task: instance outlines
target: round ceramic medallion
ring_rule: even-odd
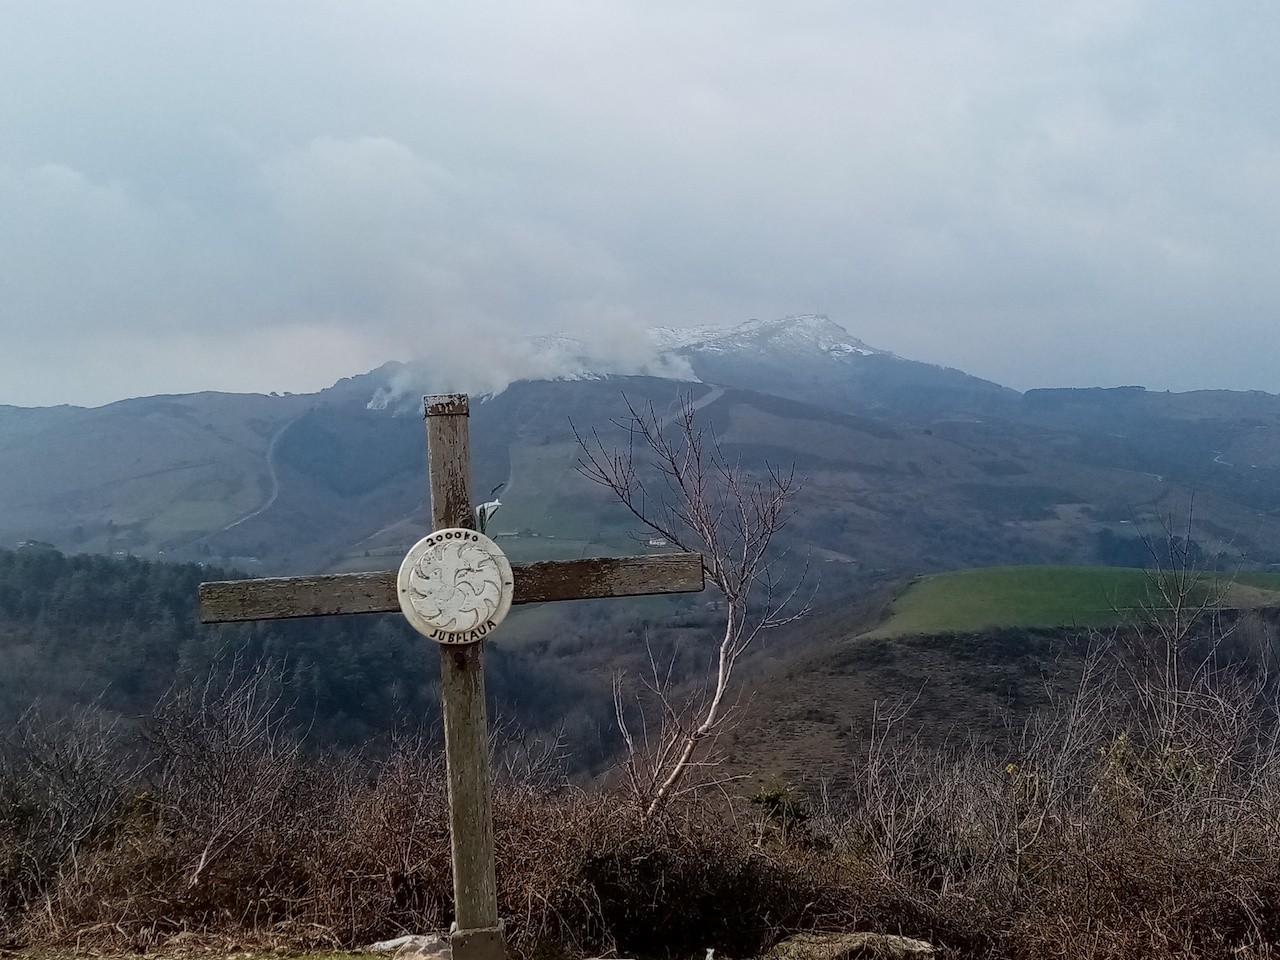
[[[398,574],[398,594],[401,611],[419,633],[442,644],[464,644],[477,641],[488,635],[505,617],[511,605],[514,582],[510,563],[496,543],[483,534],[463,528],[449,528],[435,531],[415,544],[403,561]]]

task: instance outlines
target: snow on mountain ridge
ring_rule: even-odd
[[[647,375],[698,383],[699,378],[691,364],[698,353],[767,356],[784,354],[801,361],[824,358],[846,362],[856,356],[900,357],[869,346],[823,314],[799,314],[771,320],[754,319],[737,325],[702,325],[691,327],[655,327],[645,331],[642,338],[613,335],[605,338],[581,337],[561,332],[507,340],[486,345],[482,363],[460,366],[437,357],[423,357],[392,373],[368,402],[369,409],[408,409],[422,393],[456,389],[478,395],[495,395],[517,380],[588,380],[610,376]]]
[[[696,348],[719,353],[729,347],[737,349],[785,346],[797,350],[815,350],[836,357],[854,354],[865,356],[875,355],[894,356],[890,352],[871,347],[823,314],[798,314],[771,320],[753,319],[741,324],[724,326],[704,325],[683,328],[659,327],[649,330],[649,336],[660,351],[675,351]]]
[[[735,325],[718,325],[708,324],[685,327],[660,326],[648,329],[645,334],[655,358],[664,358],[689,350],[721,353],[727,350],[757,350],[785,348],[798,352],[813,352],[838,358],[852,355],[898,357],[891,352],[869,346],[823,314],[798,314],[771,320],[754,319]],[[616,372],[617,360],[610,356],[609,346],[593,343],[565,332],[528,337],[526,342],[531,353],[555,358],[565,367],[566,375],[574,378]]]

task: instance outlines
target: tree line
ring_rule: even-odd
[[[170,692],[255,673],[271,679],[288,722],[314,748],[364,746],[385,741],[396,730],[432,731],[439,726],[439,671],[436,651],[395,615],[223,625],[200,625],[196,611],[197,585],[203,581],[244,577],[236,571],[193,563],[178,564],[83,554],[70,556],[42,545],[0,551],[0,698],[0,723],[10,727],[31,708],[53,719],[87,703],[124,720],[145,715]],[[613,709],[606,684],[571,674],[564,666],[502,647],[499,640],[488,659],[490,711],[495,716],[539,734],[562,738],[583,766],[599,762],[611,747]]]

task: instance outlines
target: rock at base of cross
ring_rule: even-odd
[[[452,960],[452,950],[449,937],[433,933],[424,935],[409,935],[372,944],[366,948],[366,952],[387,953],[392,955],[393,960]]]
[[[767,960],[871,960],[881,958],[885,960],[922,960],[936,956],[935,948],[927,942],[902,936],[865,932],[828,934],[800,934],[783,941],[767,954]]]

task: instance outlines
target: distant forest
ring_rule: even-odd
[[[30,709],[52,719],[87,703],[127,720],[146,716],[171,691],[225,681],[235,674],[262,673],[293,728],[313,747],[373,747],[385,744],[394,731],[434,731],[440,726],[438,651],[396,616],[368,616],[210,626],[197,623],[197,586],[201,581],[239,578],[245,574],[198,564],[173,564],[91,555],[67,555],[40,545],[0,551],[0,722],[8,727]],[[490,715],[538,735],[561,735],[580,766],[596,765],[611,750],[613,723],[610,695],[600,682],[576,677],[529,654],[504,650],[500,640],[487,646],[486,665]]]

